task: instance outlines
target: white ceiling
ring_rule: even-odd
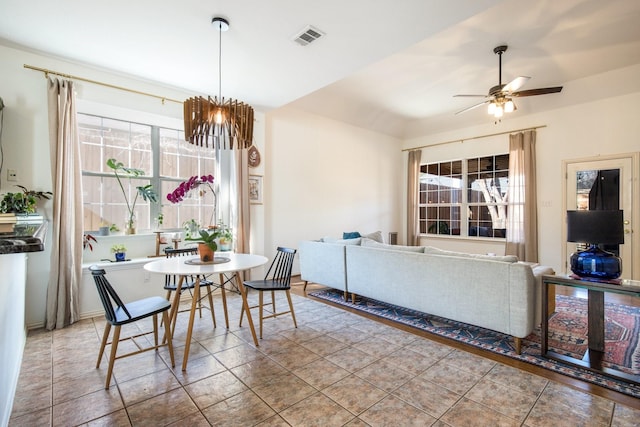
[[[558,94],[517,99],[518,115],[553,108],[576,99],[623,93],[627,90],[640,90],[640,75],[629,81],[610,81],[605,88],[591,88],[574,82],[591,76],[640,64],[640,1],[634,0],[262,0],[114,0],[100,2],[83,0],[0,0],[0,43],[20,47],[200,94],[218,94],[218,32],[210,23],[213,16],[222,16],[230,20],[230,30],[222,34],[222,96],[239,99],[263,111],[289,104],[304,110],[405,139],[419,133],[492,121],[483,107],[458,115],[454,113],[478,101],[452,97],[459,93],[486,94],[498,81],[498,57],[492,53],[495,46],[506,43],[510,47],[503,57],[503,84],[520,75],[532,77],[522,89],[562,85],[566,88]],[[308,24],[321,29],[327,36],[304,48],[291,39]]]

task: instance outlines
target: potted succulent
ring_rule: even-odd
[[[126,248],[124,244],[113,244],[111,248],[111,252],[114,253],[116,261],[125,261],[125,257],[127,248]]]
[[[128,212],[125,224],[125,234],[135,234],[136,230],[135,219],[135,206],[139,196],[145,201],[157,202],[157,194],[151,184],[136,187],[137,191],[132,203],[130,203],[127,197],[127,193],[121,181],[121,176],[129,179],[139,177],[145,175],[145,171],[138,169],[125,167],[123,163],[116,160],[117,159],[109,158],[106,163],[108,167],[112,169],[118,182],[123,194]]]
[[[206,230],[199,230],[199,237],[193,237],[185,238],[185,240],[199,242],[198,249],[199,256],[201,261],[210,263],[214,261],[215,252],[218,248],[216,240],[220,237],[220,230],[216,227]]]

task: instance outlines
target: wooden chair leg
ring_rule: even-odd
[[[207,287],[207,294],[210,306],[210,309],[214,327],[215,329],[217,326],[215,315],[213,300],[211,287]]]
[[[165,337],[167,337],[167,343],[169,350],[171,362],[171,366],[175,368],[175,362],[173,348],[171,332],[169,325],[170,324],[168,314],[168,310],[163,311],[163,319],[165,327]]]
[[[156,352],[158,348],[158,318],[157,314],[154,314],[152,317],[153,327],[154,345],[156,348]]]
[[[308,281],[306,281],[304,282],[303,291],[306,292],[307,284],[308,286]]]
[[[222,299],[225,321],[226,328],[229,329],[229,324],[227,306],[225,287],[224,277],[221,273],[219,276],[220,283],[220,287],[222,298]]]
[[[101,363],[101,361],[107,343],[111,328],[111,324],[107,322],[104,330],[103,337],[99,353],[98,358],[96,365],[96,369],[98,369]]]
[[[297,328],[297,323],[293,306],[290,293],[289,290],[286,290],[286,295],[289,305],[290,310],[294,325],[295,328]]]
[[[116,358],[117,350],[118,345],[120,337],[121,326],[115,326],[114,330],[114,334],[112,339],[110,356],[105,387],[105,389],[109,389],[114,363]]]
[[[275,293],[272,289],[271,293],[272,307],[272,311],[274,314],[278,312],[276,310],[275,297]]]
[[[260,329],[260,339],[262,339],[263,335],[263,291],[259,291],[259,309]],[[273,298],[273,294],[272,292],[272,296]]]

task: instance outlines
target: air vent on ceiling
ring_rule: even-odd
[[[299,33],[293,37],[293,41],[294,41],[302,46],[305,46],[317,40],[326,34],[324,32],[310,25],[305,28]]]

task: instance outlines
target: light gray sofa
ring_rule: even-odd
[[[357,242],[351,244],[315,242],[300,242],[301,276],[303,280],[322,284],[343,291],[346,299],[347,294],[360,295],[396,305],[505,333],[514,337],[516,350],[520,352],[521,339],[530,334],[539,322],[540,314],[540,288],[536,282],[542,274],[553,274],[553,270],[547,267],[518,262],[515,257],[500,257],[450,252],[431,247],[409,247],[385,245],[364,238]]]

